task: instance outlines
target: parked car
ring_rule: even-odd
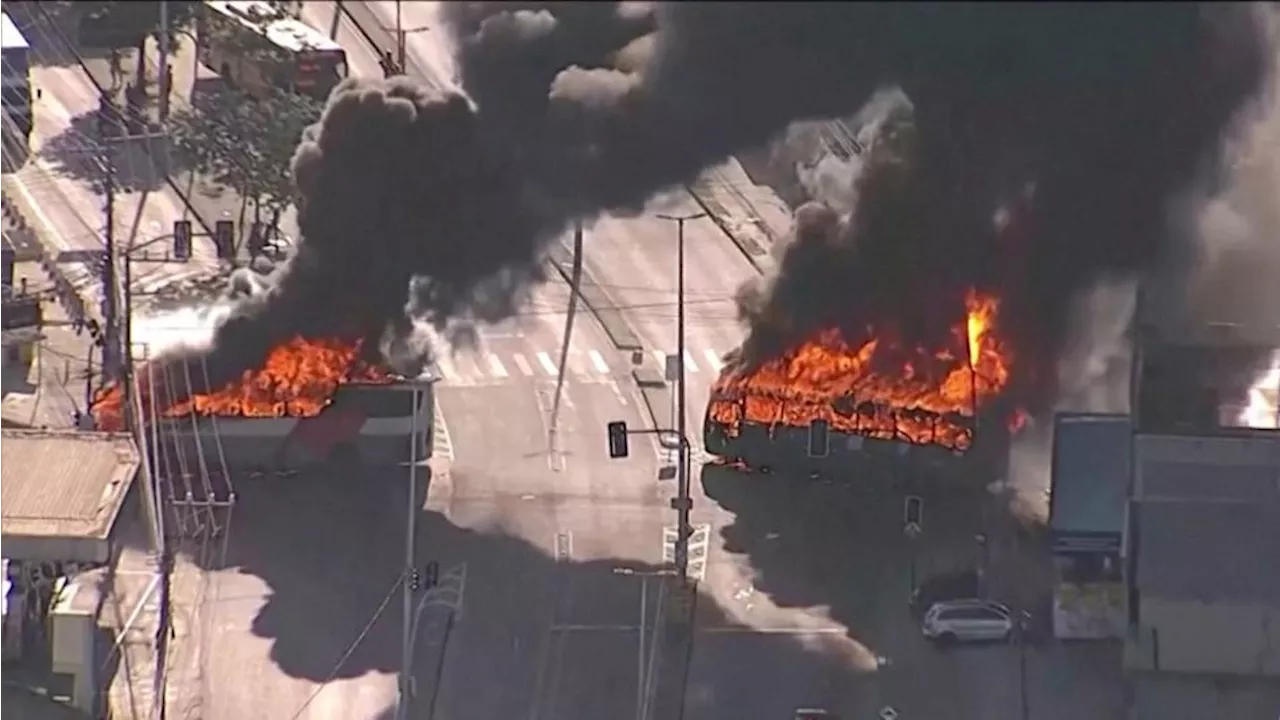
[[[912,613],[919,618],[934,604],[950,600],[979,597],[981,595],[979,573],[973,569],[933,575],[927,578],[916,587],[911,596],[910,602]]]
[[[922,622],[922,632],[925,637],[941,644],[949,644],[961,642],[1006,642],[1014,636],[1016,624],[1010,609],[1000,603],[974,598],[943,601],[933,604],[926,613]]]

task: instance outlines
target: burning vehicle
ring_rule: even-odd
[[[417,458],[429,457],[431,427],[432,390],[429,382],[413,382],[362,356],[361,341],[339,338],[314,340],[298,336],[270,350],[261,367],[244,371],[240,377],[210,392],[191,392],[205,385],[205,366],[190,362],[177,365],[153,362],[144,364],[136,372],[135,410],[159,446],[159,450],[174,466],[201,458],[212,463],[226,462],[229,468],[291,468],[331,460],[358,461],[374,464],[402,463],[410,456],[410,443],[417,443]],[[125,429],[125,395],[117,385],[101,393],[92,410],[98,430]]]
[[[884,341],[874,335],[853,344],[837,329],[826,330],[783,356],[752,367],[742,364],[740,357],[729,363],[712,388],[704,427],[706,451],[730,461],[753,467],[798,466],[813,470],[845,466],[868,454],[965,454],[973,445],[983,409],[989,409],[1009,382],[1013,358],[997,334],[999,299],[974,290],[967,295],[965,317],[955,325],[949,343],[933,350],[923,348],[887,353],[902,358],[894,368],[877,361]],[[1021,416],[1015,413],[1010,417],[1015,427]]]

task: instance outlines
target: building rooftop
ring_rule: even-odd
[[[0,449],[3,461],[0,471],[0,504],[2,508],[3,532],[7,555],[22,558],[20,554],[10,552],[10,542],[17,539],[67,538],[105,540],[109,534],[140,465],[140,456],[132,437],[125,434],[97,433],[69,430],[4,429]]]
[[[1145,596],[1209,602],[1218,600],[1280,604],[1280,502],[1223,500],[1203,502],[1191,501],[1148,500],[1140,503],[1137,516],[1136,585]]]
[[[1131,421],[1127,415],[1061,413],[1055,418],[1052,463],[1051,504],[1051,528],[1056,531],[1121,533],[1125,525],[1131,462]]]

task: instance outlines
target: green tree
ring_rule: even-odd
[[[114,48],[135,47],[140,55],[145,54],[146,38],[159,36],[161,3],[157,0],[83,0],[72,3],[66,3],[80,13],[80,42],[84,46]],[[176,35],[193,22],[202,4],[198,1],[186,0],[170,0],[167,4],[171,41],[176,40]]]
[[[173,149],[183,163],[194,172],[237,191],[252,208],[255,222],[267,221],[268,236],[275,235],[282,214],[295,200],[291,171],[291,159],[304,130],[319,119],[323,106],[319,100],[277,90],[264,99],[255,99],[236,89],[227,89],[201,99],[197,106],[177,110],[169,118],[168,129]]]

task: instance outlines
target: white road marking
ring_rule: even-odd
[[[435,361],[442,377],[446,381],[455,381],[458,377],[456,368],[448,356],[440,355]]]
[[[592,349],[588,353],[592,363],[598,373],[603,374],[607,374],[610,370],[608,365],[599,351]]]
[[[665,351],[658,349],[654,349],[652,352],[657,361],[660,369],[665,369],[666,365],[666,358],[667,354]]]
[[[544,351],[539,351],[537,354],[537,358],[541,366],[548,375],[554,376],[558,374],[558,369],[548,353]]]
[[[708,348],[704,351],[704,355],[713,371],[718,372],[724,367],[724,363],[719,353],[713,349]]]
[[[518,353],[514,353],[512,359],[519,371],[525,376],[529,376],[533,375],[533,369],[523,355]]]
[[[698,368],[695,362],[694,362],[692,354],[686,349],[683,356],[684,371],[694,373],[698,372]]]
[[[497,355],[491,353],[487,355],[490,372],[497,377],[502,378],[508,377],[508,372],[501,362]]]

